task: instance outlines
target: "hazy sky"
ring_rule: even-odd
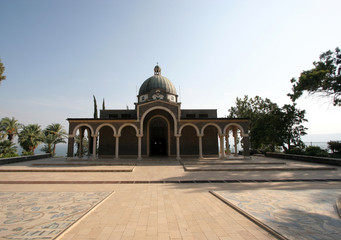
[[[136,92],[145,79],[153,75],[153,69],[158,61],[162,69],[162,74],[171,80],[181,94],[182,108],[216,108],[220,117],[227,116],[229,108],[235,104],[235,98],[246,95],[266,97],[280,105],[291,102],[287,95],[291,90],[290,78],[299,76],[302,71],[311,69],[321,53],[341,45],[340,17],[341,1],[335,0],[253,1],[219,1],[179,0],[157,1],[51,0],[0,0],[0,57],[6,68],[5,73],[7,79],[0,84],[0,117],[14,117],[24,124],[39,123],[44,127],[51,123],[58,122],[69,128],[66,118],[93,117],[93,103],[92,94],[96,96],[99,109],[104,97],[107,109],[125,109],[127,105],[132,109],[136,100]],[[302,109],[306,109],[309,122],[305,124],[309,129],[308,134],[339,133],[341,139],[341,107],[334,107],[325,99],[308,97],[298,100],[298,106]]]

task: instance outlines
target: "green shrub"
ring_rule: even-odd
[[[298,148],[293,148],[289,150],[284,153],[288,154],[303,155],[304,153],[304,151],[302,149]]]
[[[20,156],[16,153],[9,153],[7,154],[0,154],[0,158],[6,158],[16,157]]]
[[[341,141],[329,141],[328,144],[328,148],[334,153],[341,153]]]
[[[29,156],[34,155],[34,152],[31,152],[23,150],[22,155],[23,156]]]
[[[313,156],[325,157],[329,157],[329,155],[327,151],[318,146],[308,146],[307,148],[306,146],[305,153],[306,155]]]

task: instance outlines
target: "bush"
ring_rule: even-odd
[[[9,153],[7,154],[0,154],[0,158],[6,158],[16,157],[20,156],[16,153]]]
[[[303,155],[304,153],[304,151],[302,149],[298,148],[293,148],[289,150],[284,153],[288,154]]]
[[[341,141],[329,141],[328,144],[328,148],[334,153],[341,153]]]
[[[23,150],[22,155],[23,156],[29,156],[34,155],[34,152],[31,152]]]
[[[305,153],[307,155],[312,156],[325,157],[329,157],[329,155],[327,151],[318,146],[308,146],[307,148],[306,146]]]

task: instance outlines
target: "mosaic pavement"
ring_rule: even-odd
[[[240,211],[244,212],[252,218],[254,218],[270,228],[285,237],[281,239],[296,239],[319,240],[321,239],[330,240],[340,239],[341,233],[341,220],[338,214],[336,204],[337,200],[341,194],[341,189],[319,189],[315,190],[263,190],[241,191],[214,191],[213,194],[220,198],[225,202]]]
[[[24,240],[53,239],[60,234],[107,197],[112,193],[109,192],[0,192],[0,239],[19,239]]]

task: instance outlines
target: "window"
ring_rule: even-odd
[[[195,114],[186,114],[186,118],[195,118]]]
[[[131,118],[131,114],[122,114],[121,116],[122,118],[127,119]]]
[[[109,114],[109,118],[112,119],[117,119],[118,118],[118,114]]]
[[[208,114],[199,114],[199,118],[208,118]]]

